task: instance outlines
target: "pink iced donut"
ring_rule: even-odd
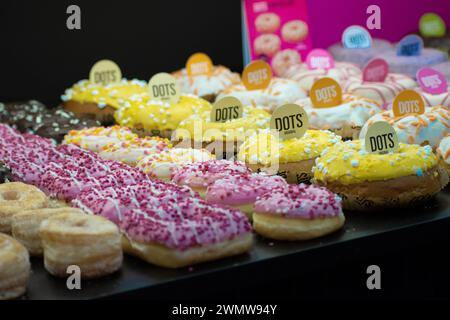
[[[175,171],[175,172],[171,180],[178,185],[186,185],[190,187],[195,191],[199,192],[204,197],[207,187],[219,179],[234,175],[248,174],[252,172],[243,162],[223,160],[211,160],[209,161],[192,163],[186,165]]]
[[[276,188],[287,187],[287,182],[282,178],[278,176],[270,176],[254,173],[252,174],[245,174],[230,176],[217,180],[207,188],[206,199],[209,204],[219,204],[233,207],[242,211],[250,218],[253,214],[254,210],[254,203],[258,197]]]
[[[265,237],[281,240],[303,240],[316,238],[333,232],[341,228],[345,221],[342,209],[340,197],[324,188],[312,185],[311,186],[300,184],[276,189],[259,197],[255,204],[255,212],[253,216],[255,231]]]
[[[281,46],[281,41],[279,37],[277,35],[273,34],[265,34],[258,36],[254,41],[254,46],[255,54],[258,55],[264,55],[270,57],[271,57],[279,51]]]
[[[301,63],[301,59],[300,55],[297,50],[291,49],[286,49],[276,53],[271,62],[272,68],[277,76],[282,76],[290,66],[299,64]]]
[[[309,31],[308,30],[308,25],[304,22],[300,20],[293,20],[284,24],[281,31],[282,37],[284,41],[291,43],[298,43],[305,39],[308,35]]]
[[[262,33],[272,33],[278,30],[280,26],[280,19],[278,15],[274,13],[261,13],[255,20],[255,25],[257,32]]]

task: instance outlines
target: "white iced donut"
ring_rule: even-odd
[[[274,71],[276,75],[281,76],[283,75],[290,66],[300,64],[301,60],[300,54],[296,50],[292,49],[285,49],[275,54],[275,55],[272,59],[271,64]]]
[[[280,26],[280,19],[278,15],[274,13],[263,13],[259,15],[258,15],[256,19],[255,20],[255,25],[257,32],[262,33],[272,33],[278,30]]]
[[[277,35],[273,34],[265,34],[258,36],[254,41],[254,50],[256,55],[264,55],[270,57],[274,56],[280,49],[281,45],[281,41],[279,37]]]
[[[281,32],[283,40],[289,43],[298,43],[305,39],[307,36],[309,31],[308,29],[308,25],[304,22],[300,20],[293,20],[284,24]]]

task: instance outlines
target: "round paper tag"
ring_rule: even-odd
[[[308,68],[308,69],[312,70],[317,69],[324,69],[326,70],[334,68],[334,60],[330,53],[328,51],[321,49],[313,49],[307,56],[306,61]]]
[[[369,127],[367,132],[365,136],[365,148],[367,152],[371,153],[382,154],[386,154],[390,152],[396,152],[399,146],[398,137],[396,132],[394,128],[388,123],[384,121],[379,121],[374,123]]]
[[[421,95],[417,92],[413,90],[408,89],[401,92],[397,95],[393,103],[393,108],[392,106],[393,112],[395,117],[399,117],[404,116],[410,114],[423,114],[425,110],[425,104],[423,99]]]
[[[445,36],[446,30],[446,25],[443,19],[438,15],[434,13],[426,13],[420,18],[419,25],[420,32],[422,36],[427,37],[441,37]]]
[[[229,97],[225,97],[214,103],[211,113],[211,122],[225,122],[237,119],[242,118],[243,114],[243,106],[240,100],[231,96],[227,96]]]
[[[433,95],[438,95],[444,93],[448,91],[448,85],[445,76],[441,73],[429,67],[425,67],[420,69],[417,73],[416,77],[422,90]]]
[[[421,55],[422,50],[424,46],[423,40],[420,36],[416,35],[408,35],[403,38],[400,41],[397,45],[397,55],[400,56],[417,56]]]
[[[243,83],[247,90],[263,90],[269,86],[272,78],[272,72],[270,66],[264,61],[258,60],[251,63],[246,66],[243,73],[242,78]]]
[[[171,75],[167,73],[158,73],[151,78],[148,85],[149,87],[149,93],[153,101],[154,100],[159,100],[170,103],[175,103],[179,101],[180,97],[180,89],[178,84],[175,78]]]
[[[327,78],[322,78],[316,81],[313,85],[310,92],[310,98],[314,107],[319,108],[333,107],[342,104],[342,89],[340,85],[332,78],[326,77]]]
[[[308,126],[308,118],[307,114],[303,108],[298,105],[294,104],[286,104],[275,109],[272,115],[270,124],[270,128],[278,132],[280,139],[285,140],[295,138],[299,138],[303,137],[307,130]]]
[[[354,25],[345,29],[342,35],[342,43],[345,48],[355,49],[370,48],[372,44],[372,39],[370,34],[367,30],[360,26]]]
[[[89,78],[90,82],[95,84],[106,85],[120,82],[122,78],[122,74],[120,69],[118,65],[114,62],[110,60],[100,60],[94,64],[90,71]]]
[[[186,68],[188,76],[191,77],[202,75],[206,75],[208,76],[212,74],[213,69],[213,65],[212,61],[209,56],[203,53],[196,53],[192,55],[191,55],[186,64]]]
[[[389,67],[387,62],[384,59],[376,58],[374,59],[373,59],[367,63],[363,70],[363,81],[368,82],[384,82],[387,76],[389,71]]]

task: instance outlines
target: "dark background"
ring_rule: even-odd
[[[183,1],[160,1],[140,0],[110,1],[105,0],[85,1],[45,0],[35,1],[17,0],[13,1],[2,1],[0,5],[0,38],[2,44],[0,62],[0,101],[4,102],[18,100],[37,99],[50,105],[56,105],[62,93],[76,81],[87,78],[91,66],[98,60],[106,58],[114,60],[120,65],[124,77],[148,80],[154,73],[173,71],[182,67],[190,54],[199,51],[205,52],[210,55],[215,63],[225,65],[238,72],[242,67],[242,50],[240,4],[240,0],[212,1],[205,0]],[[73,3],[81,7],[82,29],[71,31],[66,28],[66,8]]]

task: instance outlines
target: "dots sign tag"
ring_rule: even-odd
[[[363,70],[363,81],[368,82],[384,82],[389,72],[389,68],[388,64],[384,59],[376,58],[374,59],[373,59],[367,63]]]
[[[372,124],[369,128],[365,136],[365,148],[367,152],[371,153],[382,154],[386,154],[392,152],[396,152],[399,146],[398,137],[396,132],[394,128],[388,123],[384,121],[377,121]]]
[[[110,60],[100,60],[94,64],[90,71],[89,75],[89,79],[91,83],[102,85],[106,85],[120,82],[122,78],[122,74],[119,66],[114,62]]]
[[[425,104],[423,99],[421,95],[417,92],[413,90],[408,89],[401,92],[397,95],[393,103],[393,108],[392,106],[393,112],[395,117],[400,117],[411,114],[423,114],[425,111]]]
[[[357,25],[353,25],[345,29],[342,35],[342,43],[345,48],[355,49],[359,49],[370,48],[372,45],[372,39],[370,33],[366,29],[362,27]]]
[[[396,52],[398,56],[420,56],[422,52],[424,45],[423,41],[421,37],[417,35],[408,35],[403,38],[400,41],[397,45]]]
[[[333,78],[326,77],[316,81],[313,85],[310,92],[310,98],[314,107],[319,108],[333,107],[342,104],[342,88]]]
[[[246,67],[243,72],[242,79],[243,83],[247,90],[262,90],[268,87],[271,81],[272,77],[272,72],[270,66],[264,61],[259,60],[250,63]]]
[[[319,69],[323,69],[326,70],[334,68],[335,64],[334,65],[334,60],[330,53],[328,51],[321,49],[313,49],[307,56],[306,60],[307,66],[309,70]]]
[[[191,55],[187,61],[186,66],[187,73],[189,77],[193,77],[203,75],[210,76],[212,73],[213,69],[213,65],[212,61],[209,56],[203,53],[196,53],[192,55]]]
[[[222,123],[233,120],[237,119],[242,118],[243,114],[243,106],[240,100],[234,97],[230,96],[229,97],[225,97],[214,103],[211,113],[211,122],[222,122]]]
[[[444,37],[446,32],[446,25],[443,19],[438,15],[434,13],[426,13],[420,18],[419,25],[419,29],[422,36],[427,37]]]
[[[178,83],[175,78],[171,75],[167,73],[158,73],[151,78],[148,85],[149,87],[149,93],[152,100],[158,100],[169,103],[175,103],[179,101],[180,97],[180,89]]]
[[[280,139],[285,140],[295,138],[299,138],[303,137],[307,130],[308,126],[308,118],[307,114],[303,108],[298,105],[294,104],[286,104],[275,109],[272,115],[270,124],[270,128],[278,132]]]
[[[417,80],[422,90],[433,95],[437,95],[442,94],[448,91],[448,85],[445,76],[441,73],[433,69],[428,67],[424,67],[419,70],[416,75]]]

